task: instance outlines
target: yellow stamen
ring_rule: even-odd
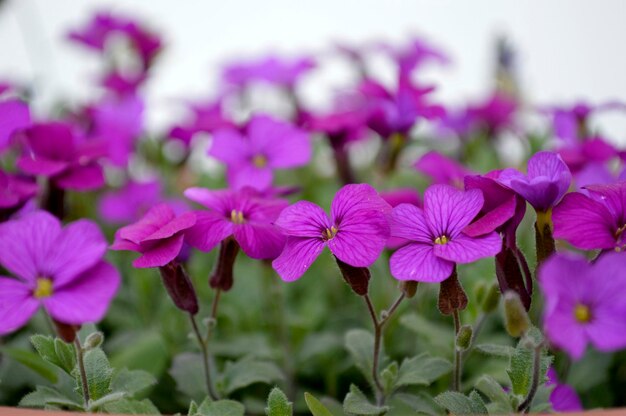
[[[242,224],[246,221],[242,212],[237,210],[232,210],[231,213],[231,221],[236,224]]]
[[[267,164],[267,159],[264,155],[260,154],[258,154],[253,157],[252,161],[255,167],[260,168],[264,168]]]
[[[45,278],[38,278],[36,282],[36,287],[33,293],[34,297],[38,299],[50,297],[53,293],[53,284],[51,279]]]
[[[335,226],[331,226],[331,227],[329,230],[328,228],[324,230],[322,234],[322,238],[327,241],[327,240],[331,240],[336,235],[338,230],[337,229]]]
[[[574,310],[574,315],[577,322],[582,323],[587,323],[592,319],[591,312],[589,308],[589,307],[583,304],[577,304]]]
[[[449,240],[447,236],[443,235],[441,236],[436,238],[434,242],[435,244],[442,245],[446,245]]]

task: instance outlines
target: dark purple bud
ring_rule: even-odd
[[[224,291],[228,291],[232,287],[234,282],[233,273],[234,263],[239,250],[239,244],[232,238],[227,238],[226,240],[222,241],[215,269],[210,278],[209,283],[212,288],[218,288]]]
[[[363,296],[368,293],[368,286],[371,275],[369,269],[364,267],[354,267],[336,258],[336,260],[343,277],[346,282],[357,295]]]
[[[455,310],[462,310],[466,308],[468,301],[468,299],[463,288],[458,280],[457,272],[455,267],[450,277],[440,283],[440,289],[438,303],[438,307],[441,313],[445,315],[452,315]]]
[[[530,310],[532,290],[532,280],[528,266],[522,252],[517,249],[513,249],[509,247],[504,247],[502,251],[495,256],[495,266],[496,274],[500,288],[501,293],[511,290],[518,294],[526,310]]]
[[[163,283],[171,299],[178,308],[191,314],[194,315],[199,311],[197,296],[192,283],[188,275],[180,263],[174,260],[166,265],[159,268]]]
[[[408,280],[406,281],[401,281],[399,285],[400,289],[404,293],[407,298],[411,298],[415,296],[419,282],[415,281]]]
[[[67,343],[73,343],[76,338],[78,330],[80,329],[80,326],[72,325],[60,322],[53,319],[53,322],[56,328],[57,333],[60,338]]]

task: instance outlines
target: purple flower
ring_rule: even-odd
[[[206,252],[211,250],[221,242],[232,236],[247,255],[255,259],[272,259],[277,257],[283,248],[285,242],[285,238],[281,231],[273,224],[282,210],[289,204],[283,199],[261,197],[257,191],[251,188],[244,188],[238,191],[228,190],[212,190],[201,188],[189,188],[183,193],[187,198],[206,207],[209,211],[196,211],[197,221],[194,227],[187,231],[186,241],[192,246]]]
[[[578,172],[584,169],[590,163],[602,163],[607,162],[616,157],[618,153],[614,146],[610,144],[604,139],[600,137],[591,137],[584,141],[575,142],[574,144],[570,144],[558,147],[558,152],[572,172]]]
[[[161,194],[161,183],[157,180],[142,182],[129,181],[122,189],[105,193],[100,199],[98,205],[98,211],[100,218],[111,224],[127,224],[138,220],[152,207],[162,201]]]
[[[229,182],[232,187],[238,189],[248,186],[261,190],[268,188],[272,184],[273,176],[273,170],[291,168],[302,166],[308,163],[311,157],[312,151],[311,143],[308,134],[286,122],[275,120],[266,116],[254,116],[246,127],[245,135],[234,129],[223,129],[215,132],[213,142],[208,154],[227,164]]]
[[[28,105],[20,100],[14,99],[8,99],[10,100],[0,101],[0,155],[10,144],[10,140],[15,133],[29,126],[30,124],[30,114]]]
[[[168,204],[159,204],[148,211],[142,219],[135,223],[119,229],[115,235],[115,240],[111,248],[115,250],[126,250],[140,252],[141,256],[133,261],[133,267],[140,268],[163,267],[175,259],[180,254],[183,244],[186,231],[196,224],[196,217],[194,213],[188,212],[178,216]]]
[[[4,171],[0,170],[0,221],[6,220],[11,215],[23,207],[26,202],[37,194],[38,188],[37,184],[32,180],[6,174]]]
[[[36,124],[24,131],[24,136],[26,148],[17,163],[18,168],[28,174],[46,177],[59,188],[81,191],[95,189],[104,185],[104,178],[101,166],[97,163],[93,148],[83,141],[79,141],[68,124],[57,122]]]
[[[463,229],[473,220],[480,211],[484,202],[482,192],[476,188],[465,192],[448,185],[431,185],[424,193],[424,209],[408,204],[402,204],[394,208],[391,214],[391,236],[410,240],[410,243],[398,250],[391,256],[390,263],[391,274],[398,280],[411,280],[427,282],[442,282],[450,276],[456,263],[469,263],[485,257],[493,256],[501,250],[501,241],[497,233],[492,232],[476,237],[471,237],[463,233]]]
[[[567,166],[558,154],[551,152],[544,151],[539,152],[532,156],[528,162],[528,171],[526,175],[514,169],[509,168],[502,171],[499,178],[500,182],[509,187],[529,202],[537,211],[546,212],[558,202],[568,190],[571,180],[571,174]]]
[[[387,44],[382,44],[381,49],[389,54],[396,62],[401,73],[405,74],[409,74],[415,69],[419,69],[425,64],[429,62],[434,62],[445,65],[451,63],[449,58],[444,52],[430,44],[422,38],[413,37],[407,46],[401,47],[397,47]]]
[[[96,224],[88,220],[75,221],[62,228],[61,222],[48,213],[39,211],[17,220],[9,221],[0,225],[0,264],[16,278],[0,277],[0,334],[7,334],[24,326],[41,305],[55,321],[71,325],[80,325],[87,322],[96,322],[102,319],[120,283],[120,276],[113,266],[102,260],[107,248],[107,242]]]
[[[301,77],[312,70],[316,65],[315,61],[310,57],[304,57],[289,59],[273,56],[269,56],[256,60],[234,62],[225,66],[222,73],[222,77],[225,82],[239,87],[243,87],[256,82],[262,82],[289,88],[293,88]]]
[[[354,267],[369,267],[374,263],[384,248],[389,236],[388,214],[391,208],[377,193],[374,188],[366,184],[353,184],[342,187],[335,196],[331,204],[331,218],[318,206],[308,201],[300,201],[283,210],[276,222],[287,236],[287,241],[283,253],[271,264],[284,281],[294,281],[302,276],[323,250],[326,245],[336,258],[342,262]]]
[[[229,128],[236,129],[236,125],[226,117],[224,113],[221,99],[205,103],[192,104],[189,107],[193,114],[184,122],[171,128],[168,137],[182,141],[188,147],[194,135],[200,132],[212,133],[220,129]]]
[[[615,184],[587,186],[588,196],[581,193],[571,193],[565,196],[561,202],[553,209],[554,237],[566,240],[575,247],[587,250],[598,249],[621,251],[626,249],[626,180]]]
[[[417,191],[411,188],[400,188],[388,191],[381,191],[380,195],[392,208],[404,203],[414,205],[418,207],[422,207],[421,197]],[[390,237],[387,242],[387,249],[396,249],[406,244],[408,240],[402,238]]]
[[[623,253],[607,253],[591,264],[582,256],[559,254],[552,256],[540,267],[538,279],[546,300],[546,306],[544,312],[544,326],[548,339],[556,346],[563,349],[574,359],[580,359],[584,354],[586,346],[590,343],[599,350],[605,352],[615,351],[626,347],[626,300],[623,295],[626,290],[626,261]]]
[[[315,115],[310,117],[305,124],[313,131],[324,133],[333,148],[341,148],[352,142],[358,141],[365,137],[367,132],[366,123],[367,114],[361,106],[356,108],[350,108],[342,109],[321,115]]]
[[[463,180],[468,175],[474,175],[474,172],[452,159],[447,157],[436,151],[429,151],[418,159],[414,166],[417,171],[429,176],[433,179],[433,183],[451,185],[459,188],[463,188]]]
[[[554,411],[559,412],[567,412],[580,411],[584,410],[580,399],[574,388],[569,385],[560,383],[558,380],[557,374],[553,367],[550,367],[547,373],[548,380],[547,385],[553,385],[555,386],[550,395],[550,402]]]

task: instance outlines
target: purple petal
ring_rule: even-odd
[[[233,234],[233,223],[224,218],[222,215],[214,212],[196,211],[196,221],[195,225],[185,231],[185,241],[192,246],[202,251],[206,252],[210,251],[224,239]]]
[[[274,259],[280,255],[285,244],[285,235],[275,226],[268,224],[244,224],[234,225],[234,236],[244,253],[250,257],[256,259]]]
[[[116,238],[128,240],[137,244],[142,243],[140,242],[157,231],[166,224],[175,218],[175,214],[170,206],[166,204],[159,204],[148,211],[144,217],[138,222],[122,228],[116,233]]]
[[[36,211],[17,220],[9,221],[0,226],[0,264],[15,275],[29,282],[34,283],[46,260],[46,256],[61,232],[61,225],[58,219],[44,211]]]
[[[299,279],[308,269],[322,251],[325,245],[322,239],[292,237],[288,237],[282,253],[272,262],[272,266],[283,280],[289,282]]]
[[[401,204],[393,208],[390,217],[390,232],[391,236],[424,243],[431,244],[434,239],[427,225],[423,210],[413,205],[407,204]]]
[[[463,178],[468,175],[472,175],[474,173],[454,160],[447,157],[436,151],[430,151],[425,154],[416,162],[414,166],[416,170],[431,177],[434,183],[451,185],[457,187],[462,187],[463,183]]]
[[[330,220],[327,215],[320,207],[313,203],[308,201],[300,201],[282,210],[275,224],[282,229],[284,234],[289,236],[306,237],[321,238],[324,230],[331,228]]]
[[[554,208],[552,218],[554,226],[554,238],[565,240],[577,248],[586,249],[610,249],[616,246],[615,229],[615,220],[604,205],[580,193],[571,193],[566,195],[560,203]]]
[[[255,152],[263,155],[267,157],[268,165],[274,168],[291,168],[301,166],[307,164],[311,158],[312,148],[310,140],[307,133],[294,127],[288,123],[276,120],[266,116],[257,116],[252,119],[248,125],[247,130],[249,137]]]
[[[412,243],[401,248],[392,255],[390,259],[390,268],[392,276],[399,280],[411,280],[423,282],[434,283],[440,282],[446,279],[451,275],[454,264],[438,257],[434,254],[432,245]]]
[[[244,164],[249,160],[252,154],[251,150],[251,146],[248,140],[244,137],[236,130],[228,128],[219,130],[214,133],[211,147],[208,154],[230,166]]]
[[[626,315],[626,308],[622,299],[617,300],[623,306],[619,308],[612,307],[615,305],[605,304],[609,300],[601,299],[602,305],[595,307],[591,306],[592,320],[585,327],[586,333],[591,342],[599,351],[608,352],[614,352],[626,348],[626,321],[624,318]],[[622,280],[624,280],[624,273],[622,270]],[[626,258],[622,260],[626,262]],[[623,290],[621,295],[623,298]]]
[[[55,177],[54,181],[56,185],[63,189],[67,189],[77,191],[95,190],[105,185],[104,173],[101,166],[97,164],[93,163],[85,166],[76,165],[71,167],[66,171]]]
[[[50,160],[42,158],[35,160],[30,157],[21,157],[17,162],[17,167],[24,172],[32,175],[53,176],[65,170],[70,166],[69,162]]]
[[[481,209],[484,201],[481,190],[473,189],[467,191],[463,191],[448,185],[439,184],[430,186],[425,192],[424,197],[424,209],[426,220],[430,227],[431,231],[436,237],[445,236],[449,238],[453,238],[457,235],[474,219]]]
[[[19,100],[8,100],[0,102],[0,152],[4,151],[9,144],[12,135],[17,131],[26,127],[30,124],[30,112],[27,104]]]
[[[606,204],[606,206],[612,215],[620,225],[624,225],[626,222],[626,181],[613,184],[588,186],[587,189],[591,197]]]
[[[183,247],[184,235],[181,233],[169,238],[158,240],[154,240],[139,244],[142,256],[133,261],[133,266],[137,268],[142,268],[159,267],[164,266],[177,257]]]
[[[39,305],[39,301],[32,297],[32,289],[25,284],[14,279],[3,277],[0,276],[0,335],[4,335],[12,332],[20,328],[25,325],[36,311]]]
[[[216,211],[225,215],[230,215],[230,211],[235,208],[235,206],[239,199],[234,191],[226,190],[211,190],[199,187],[193,187],[185,190],[184,195],[189,199],[212,210]]]
[[[57,237],[51,247],[46,256],[46,262],[43,268],[39,270],[40,273],[53,278],[55,285],[62,285],[72,280],[85,270],[93,266],[103,258],[107,248],[107,243],[102,233],[97,225],[93,222],[89,220],[79,220],[66,226]],[[79,249],[79,255],[76,254]]]
[[[251,164],[243,164],[241,165],[235,165],[228,168],[227,175],[228,182],[232,189],[238,190],[247,187],[251,187],[262,191],[267,189],[271,186],[273,179],[273,171],[268,167],[259,168]]]
[[[142,243],[152,240],[157,240],[171,237],[177,233],[181,231],[185,230],[193,226],[196,222],[196,217],[195,213],[191,212],[187,212],[173,219],[142,240]]]
[[[587,343],[583,327],[575,321],[574,312],[575,303],[570,302],[560,302],[555,309],[544,315],[544,325],[546,334],[549,340],[556,346],[566,351],[573,359],[578,360],[584,355]]]
[[[344,217],[344,221],[339,225],[337,234],[327,242],[329,248],[334,255],[342,261],[354,267],[368,267],[372,265],[380,255],[384,248],[389,238],[389,227],[387,216],[380,212],[370,211],[351,215],[348,222],[348,217]]]
[[[332,222],[339,226],[347,221],[351,221],[350,217],[354,214],[360,211],[376,211],[388,214],[391,212],[391,207],[381,198],[373,187],[367,184],[352,184],[342,187],[336,194],[331,204],[331,212]]]
[[[48,123],[42,123],[34,125],[25,131],[26,139],[31,151],[31,156],[33,160],[41,159],[53,161],[71,161],[75,155],[75,148],[74,137],[70,125],[62,122],[52,122]]]
[[[550,394],[550,402],[554,411],[559,413],[564,412],[571,412],[583,410],[582,404],[575,390],[571,386],[564,384],[558,384]]]
[[[435,255],[449,261],[462,264],[476,261],[483,258],[494,256],[500,252],[502,248],[502,241],[497,233],[494,232],[480,237],[469,237],[462,233],[453,238],[445,244],[434,244],[434,251]]]
[[[101,261],[91,268],[82,273],[78,278],[67,284],[55,288],[52,296],[43,300],[44,307],[55,320],[68,324],[73,324],[77,325],[89,322],[98,322],[104,317],[111,301],[120,286],[120,276],[116,269],[108,263]]]

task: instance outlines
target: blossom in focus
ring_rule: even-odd
[[[566,195],[560,203],[553,209],[554,237],[565,240],[577,248],[588,250],[599,249],[621,251],[626,250],[626,181],[611,184],[586,186],[587,195],[577,192]]]
[[[555,412],[567,412],[582,411],[583,407],[580,399],[574,388],[567,384],[563,384],[559,382],[556,371],[555,372],[554,367],[550,367],[547,373],[548,382],[546,383],[548,386],[555,385],[550,395],[550,401],[552,408]]]
[[[499,182],[512,189],[527,201],[538,211],[543,212],[547,211],[559,202],[568,189],[571,181],[571,173],[567,166],[559,155],[553,152],[545,151],[541,151],[532,156],[528,161],[527,174],[524,174],[512,168],[504,169],[499,176]]]
[[[267,116],[256,115],[250,120],[243,133],[234,129],[222,129],[215,132],[209,155],[227,164],[227,172],[229,183],[233,188],[238,189],[248,186],[261,190],[268,188],[272,183],[274,170],[298,167],[306,164],[310,161],[312,153],[312,147],[308,134],[286,122],[273,119]]]
[[[24,149],[17,163],[18,168],[31,175],[48,177],[58,188],[81,191],[96,189],[104,185],[104,178],[102,168],[96,161],[102,156],[99,149],[92,147],[89,143],[77,138],[70,125],[60,122],[37,123],[24,131]]]
[[[378,194],[374,188],[366,184],[353,184],[342,187],[336,194],[331,204],[331,213],[330,217],[317,205],[308,201],[300,201],[284,209],[275,223],[288,236],[284,251],[271,264],[284,281],[294,281],[301,277],[321,253],[326,245],[338,260],[353,267],[369,267],[375,262],[384,248],[389,237],[388,215],[391,208]]]
[[[418,159],[414,166],[417,171],[431,177],[434,183],[451,185],[459,188],[463,188],[464,178],[468,175],[473,175],[475,173],[456,161],[436,151],[429,151]]]
[[[0,334],[10,333],[25,325],[40,306],[56,321],[71,325],[79,325],[89,322],[97,322],[103,318],[120,284],[120,277],[115,268],[103,260],[107,247],[107,242],[96,224],[88,220],[78,220],[63,227],[58,219],[43,211],[38,211],[0,225],[0,265],[14,277],[0,277]]]
[[[237,191],[231,190],[211,190],[203,188],[189,188],[183,193],[187,198],[207,208],[207,210],[195,212],[197,219],[196,224],[187,231],[186,241],[192,246],[207,253],[221,242],[232,237],[249,257],[256,259],[272,259],[278,256],[283,248],[285,242],[285,238],[281,231],[273,224],[282,210],[289,204],[284,199],[262,197],[256,190],[247,187]]]
[[[501,249],[502,243],[497,233],[492,231],[480,236],[471,237],[463,232],[480,211],[484,203],[482,192],[477,189],[462,191],[448,185],[439,184],[430,186],[424,193],[424,209],[408,204],[401,204],[393,209],[390,217],[391,235],[411,241],[391,256],[390,267],[392,276],[399,280],[410,280],[428,282],[442,282],[450,276],[456,263],[470,263],[482,258],[496,255]]]
[[[599,257],[594,263],[590,263],[582,256],[567,254],[557,254],[548,259],[539,269],[538,280],[546,301],[544,312],[544,329],[550,342],[563,350],[574,359],[581,359],[588,344],[605,353],[626,348],[626,300],[623,295],[626,290],[626,262],[623,253],[606,253]]]
[[[137,222],[119,229],[115,235],[115,240],[111,248],[115,250],[126,250],[138,252],[142,255],[133,261],[133,266],[139,268],[163,267],[176,258],[182,251],[186,231],[196,224],[196,215],[189,211],[178,216],[168,204],[158,204],[151,209]]]
[[[39,188],[34,180],[30,179],[8,174],[0,169],[0,221],[4,221],[11,215],[23,207],[25,203],[36,195]]]
[[[3,153],[10,144],[11,139],[14,134],[29,126],[31,121],[30,112],[27,104],[20,100],[14,99],[9,99],[7,100],[0,101],[0,154]]]
[[[386,191],[381,191],[380,195],[392,208],[405,203],[414,205],[420,207],[423,205],[419,194],[415,189],[409,188],[399,188]],[[396,249],[402,246],[408,242],[408,240],[395,237],[390,237],[387,242],[387,248],[392,249]]]

